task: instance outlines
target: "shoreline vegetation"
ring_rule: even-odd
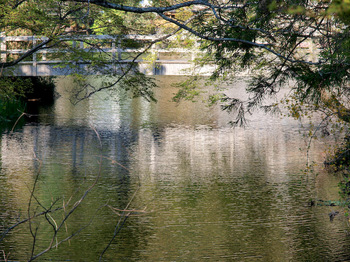
[[[53,103],[55,95],[55,86],[53,77],[0,77],[0,129],[11,129],[24,112],[29,114],[39,105],[49,105]],[[23,125],[25,121],[21,118],[18,122],[19,126]]]

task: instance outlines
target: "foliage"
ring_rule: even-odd
[[[1,77],[0,80],[0,122],[4,124],[15,121],[22,113],[25,108],[25,104],[22,99],[27,91],[29,93],[32,88],[32,82],[28,79],[9,77]]]
[[[21,111],[22,113],[25,109],[25,103],[22,101],[18,99],[12,98],[14,99],[0,99],[0,129],[7,128],[11,128],[15,120],[19,118],[21,115]]]
[[[134,14],[127,14],[124,12],[116,10],[105,9],[100,11],[98,15],[94,17],[94,23],[92,27],[92,31],[97,34],[112,35],[143,34],[143,35],[152,34],[156,33],[157,28],[155,22],[154,24],[155,16],[149,13],[147,16],[142,16]]]
[[[349,177],[350,173],[350,138],[348,134],[344,139],[344,140],[335,151],[333,156],[332,157],[332,158],[325,162],[326,165],[334,168],[337,172],[341,171],[346,175],[344,176]]]
[[[198,89],[197,82],[199,80],[198,77],[194,76],[194,77],[186,79],[186,80],[180,83],[176,84],[176,88],[177,86],[179,88],[179,92],[177,92],[173,98],[174,103],[175,102],[178,102],[184,99],[190,101],[194,102],[197,100],[195,100],[202,92]]]

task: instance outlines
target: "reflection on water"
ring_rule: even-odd
[[[151,104],[139,99],[122,99],[117,103],[107,94],[102,94],[73,106],[66,91],[74,83],[68,78],[60,79],[58,89],[62,96],[56,102],[52,110],[43,112],[38,123],[31,123],[14,133],[3,133],[1,139],[1,163],[0,186],[1,230],[12,225],[19,219],[26,217],[31,190],[39,173],[35,194],[35,206],[41,205],[47,208],[54,203],[60,206],[70,201],[73,205],[101,172],[101,178],[80,207],[67,221],[57,238],[57,242],[89,224],[80,234],[42,257],[50,260],[96,261],[113,236],[114,228],[119,218],[107,205],[123,209],[135,194],[130,208],[147,211],[141,215],[130,217],[122,230],[103,257],[107,261],[328,261],[348,260],[350,253],[344,215],[339,215],[331,224],[327,214],[338,207],[307,207],[308,200],[316,195],[320,198],[337,199],[337,178],[327,175],[321,170],[316,182],[314,175],[306,175],[301,172],[306,162],[305,141],[300,134],[300,125],[296,121],[275,116],[266,116],[260,113],[252,116],[249,127],[232,129],[227,124],[230,116],[216,108],[208,108],[204,104],[188,102],[177,105],[169,101],[175,90],[170,84],[179,78],[160,77],[162,85],[157,91],[158,103]],[[32,248],[32,239],[27,223],[13,230],[0,245],[0,250],[4,250],[10,259],[23,261],[29,258]],[[52,228],[46,221],[38,219],[32,222],[34,228],[38,228],[35,254],[47,247],[51,237]],[[322,164],[325,141],[319,141],[312,146],[312,160]],[[64,210],[52,215],[52,221],[59,222],[63,218]],[[237,93],[242,92],[242,83],[232,88]],[[101,151],[103,156],[101,171],[99,163]],[[42,212],[42,206],[31,212]]]

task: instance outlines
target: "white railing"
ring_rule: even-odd
[[[62,60],[50,60],[47,58],[47,54],[52,53],[57,53],[72,52],[72,49],[78,49],[87,52],[101,52],[110,54],[111,61],[119,60],[117,61],[128,62],[132,60],[122,59],[122,53],[139,53],[145,50],[141,48],[122,48],[121,44],[123,40],[133,40],[147,42],[155,41],[157,37],[153,35],[129,35],[121,36],[99,35],[81,35],[72,37],[69,36],[60,38],[60,41],[69,42],[71,49],[67,48],[43,48],[32,54],[32,59],[20,62],[22,64],[33,64],[33,66],[39,63],[43,63],[47,64],[54,63],[62,63]],[[5,62],[12,55],[23,55],[34,47],[40,42],[48,40],[50,38],[37,36],[6,36],[2,33],[0,36],[0,44],[1,62]],[[153,46],[149,51],[158,56],[158,60],[160,63],[159,56],[160,53],[172,53],[190,56],[189,60],[193,60],[194,56],[198,51],[192,49],[180,48],[176,48],[160,49]],[[9,43],[14,43],[16,42],[31,42],[30,48],[13,49]],[[99,39],[101,43],[105,41],[109,43],[111,47],[102,47],[100,48],[89,45],[89,41],[94,41]],[[141,62],[144,60],[140,59],[135,62]],[[180,60],[177,61],[185,61],[184,59]],[[88,49],[87,46],[91,46]]]
[[[148,75],[188,75],[193,67],[194,58],[200,52],[198,48],[198,42],[195,42],[194,48],[161,48],[157,45],[153,45],[147,52],[153,54],[151,57],[141,55],[137,60],[134,60],[137,54],[141,53],[146,49],[140,48],[122,48],[122,40],[135,40],[147,48],[147,44],[155,41],[158,37],[151,35],[130,35],[122,36],[100,35],[80,35],[78,36],[69,36],[61,37],[57,43],[64,42],[64,45],[51,46],[53,42],[48,43],[49,47],[42,46],[36,51],[14,66],[9,68],[1,69],[0,74],[6,75],[29,76],[35,76],[68,75],[73,73],[92,74],[104,74],[110,72],[122,72],[127,64],[131,62],[136,62],[139,71]],[[3,33],[0,33],[0,54],[1,62],[9,62],[17,59],[37,46],[45,44],[43,43],[49,39],[47,37],[33,36],[7,36]],[[100,52],[105,54],[105,64],[96,66],[90,60],[82,58],[63,58],[64,53],[74,52],[78,55],[80,51],[94,53]],[[202,66],[201,74],[207,74],[213,70],[213,64]],[[69,65],[74,63],[74,67]],[[70,59],[75,61],[66,61]],[[21,44],[18,42],[25,42]]]

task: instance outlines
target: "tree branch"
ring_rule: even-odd
[[[67,2],[76,2],[89,3],[108,8],[127,12],[136,13],[150,13],[167,12],[190,6],[196,5],[200,5],[210,7],[219,8],[219,7],[211,4],[206,1],[202,0],[189,1],[169,6],[163,7],[135,7],[112,3],[104,0],[62,0],[60,1]],[[235,7],[238,8],[238,6]]]
[[[17,59],[13,61],[9,62],[1,62],[0,64],[0,68],[5,68],[13,66],[24,60],[26,58],[33,54],[44,47],[44,46],[54,40],[51,38],[49,38],[36,46],[29,50],[20,57]]]

